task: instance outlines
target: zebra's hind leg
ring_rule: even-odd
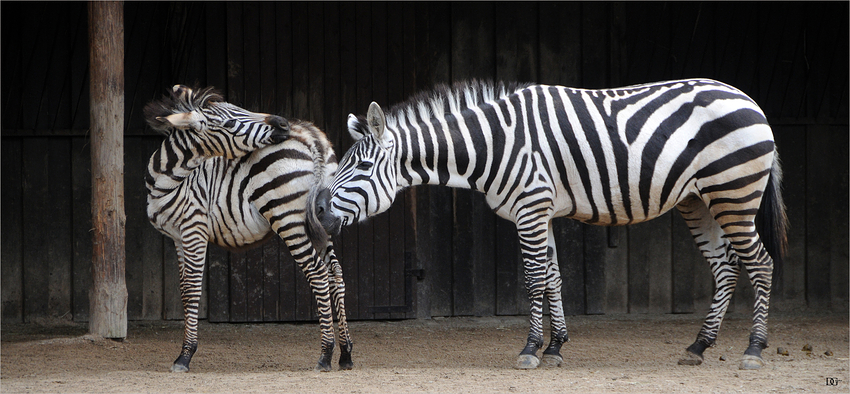
[[[761,355],[763,349],[767,347],[767,321],[773,269],[773,260],[764,247],[760,239],[753,221],[754,216],[737,216],[729,214],[717,219],[723,228],[742,265],[745,269],[754,288],[755,297],[753,313],[753,324],[749,339],[749,345],[744,354],[739,369],[760,369],[765,363]]]
[[[552,222],[550,220],[548,229],[547,240],[548,247],[547,252],[546,291],[546,296],[549,302],[551,325],[551,338],[549,344],[543,353],[541,364],[550,367],[556,367],[562,365],[563,359],[560,353],[560,349],[564,343],[569,341],[565,320],[561,294],[562,279],[560,273],[556,247]]]
[[[714,279],[715,287],[711,306],[703,325],[694,343],[687,348],[684,357],[679,360],[679,365],[700,365],[704,359],[703,353],[705,349],[714,345],[719,329],[735,288],[740,271],[737,258],[731,248],[729,241],[723,237],[724,233],[719,224],[714,219],[706,206],[701,200],[693,198],[680,203],[677,207],[686,222],[699,249],[708,262]]]
[[[330,290],[333,304],[337,314],[340,340],[340,347],[339,370],[348,370],[352,369],[354,365],[351,356],[353,345],[347,323],[347,319],[344,300],[345,296],[345,287],[342,269],[333,249],[333,244],[329,243],[326,252],[326,260],[329,266],[330,280]]]
[[[198,346],[198,309],[202,288],[202,281],[207,243],[207,239],[194,239],[192,240],[184,240],[177,248],[181,297],[184,314],[184,336],[180,354],[171,367],[171,372],[188,372],[190,362]]]

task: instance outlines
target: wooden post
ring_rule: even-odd
[[[92,171],[92,222],[93,226],[92,285],[89,295],[90,301],[89,332],[106,338],[125,338],[127,330],[127,290],[125,280],[125,225],[123,171],[124,81],[124,47],[123,2],[95,2],[88,3],[90,56],[90,108]]]

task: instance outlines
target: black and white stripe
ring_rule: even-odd
[[[387,115],[373,102],[366,118],[349,116],[349,131],[357,141],[345,155],[330,189],[319,194],[317,210],[324,226],[331,231],[387,210],[399,189],[420,184],[436,184],[481,191],[497,214],[517,224],[531,309],[529,340],[516,365],[520,368],[535,368],[539,362],[535,352],[542,346],[542,297],[548,297],[552,315],[552,339],[543,356],[544,363],[561,363],[560,346],[567,340],[551,219],[564,216],[595,225],[624,225],[651,220],[676,207],[683,214],[699,247],[710,264],[716,283],[714,300],[703,328],[681,363],[700,363],[704,348],[713,344],[742,265],[756,289],[754,325],[741,368],[758,368],[762,365],[761,351],[767,344],[766,321],[774,258],[780,259],[785,239],[785,216],[779,188],[781,177],[772,132],[762,111],[748,96],[731,86],[712,80],[694,79],[599,90],[540,85],[490,84],[476,81],[441,87],[391,108]],[[758,214],[771,223],[759,229],[769,249],[765,249],[754,224]]]
[[[175,241],[180,269],[180,286],[185,322],[182,350],[171,371],[185,372],[197,347],[198,308],[207,246],[209,242],[231,249],[243,249],[256,246],[276,234],[285,242],[292,256],[304,273],[317,300],[323,350],[316,369],[329,371],[335,340],[332,309],[337,311],[341,341],[340,369],[351,368],[351,345],[344,308],[344,285],[341,268],[329,240],[318,253],[307,233],[325,232],[318,224],[307,219],[305,206],[334,174],[337,167],[335,154],[325,135],[309,122],[290,123],[278,116],[251,112],[226,102],[210,88],[196,91],[177,84],[170,97],[147,104],[145,111],[146,119],[151,126],[167,135],[160,148],[151,156],[146,177],[148,192],[148,216],[153,226]]]

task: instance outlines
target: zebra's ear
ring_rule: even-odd
[[[383,135],[386,127],[386,119],[384,114],[381,108],[376,102],[372,102],[369,107],[367,114],[367,120],[368,128],[371,133],[375,134],[379,141],[383,139]]]
[[[358,141],[365,137],[368,130],[364,123],[362,118],[358,117],[353,114],[349,114],[347,122],[348,130],[351,136],[354,141]]]
[[[156,120],[170,125],[177,128],[184,129],[190,128],[194,124],[194,120],[190,113],[179,113],[166,116],[160,116],[156,117]]]

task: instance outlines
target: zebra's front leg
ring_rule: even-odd
[[[543,353],[541,362],[543,366],[554,367],[559,367],[563,361],[563,358],[560,353],[560,349],[564,343],[569,341],[569,339],[566,327],[561,293],[562,279],[560,273],[556,247],[552,223],[550,220],[547,237],[548,241],[547,258],[546,287],[546,296],[549,302],[551,325],[551,338],[549,344]]]
[[[171,367],[171,372],[188,372],[190,363],[198,345],[198,309],[202,288],[202,282],[207,244],[207,239],[185,242],[177,248],[180,282],[180,288],[184,314],[184,336],[180,354]]]
[[[542,317],[543,299],[547,285],[546,281],[548,268],[547,260],[546,223],[542,223],[524,228],[518,227],[519,236],[524,265],[524,274],[525,284],[530,303],[530,327],[526,345],[518,357],[515,367],[519,369],[533,369],[539,366],[540,360],[537,356],[537,352],[543,345]],[[518,223],[522,223],[521,219]]]
[[[340,339],[340,347],[339,370],[348,370],[352,369],[354,365],[351,356],[353,345],[347,323],[347,319],[344,300],[345,296],[345,286],[343,278],[343,274],[341,266],[335,254],[332,243],[329,243],[326,255],[326,259],[329,263],[330,285],[331,296],[337,315]]]

